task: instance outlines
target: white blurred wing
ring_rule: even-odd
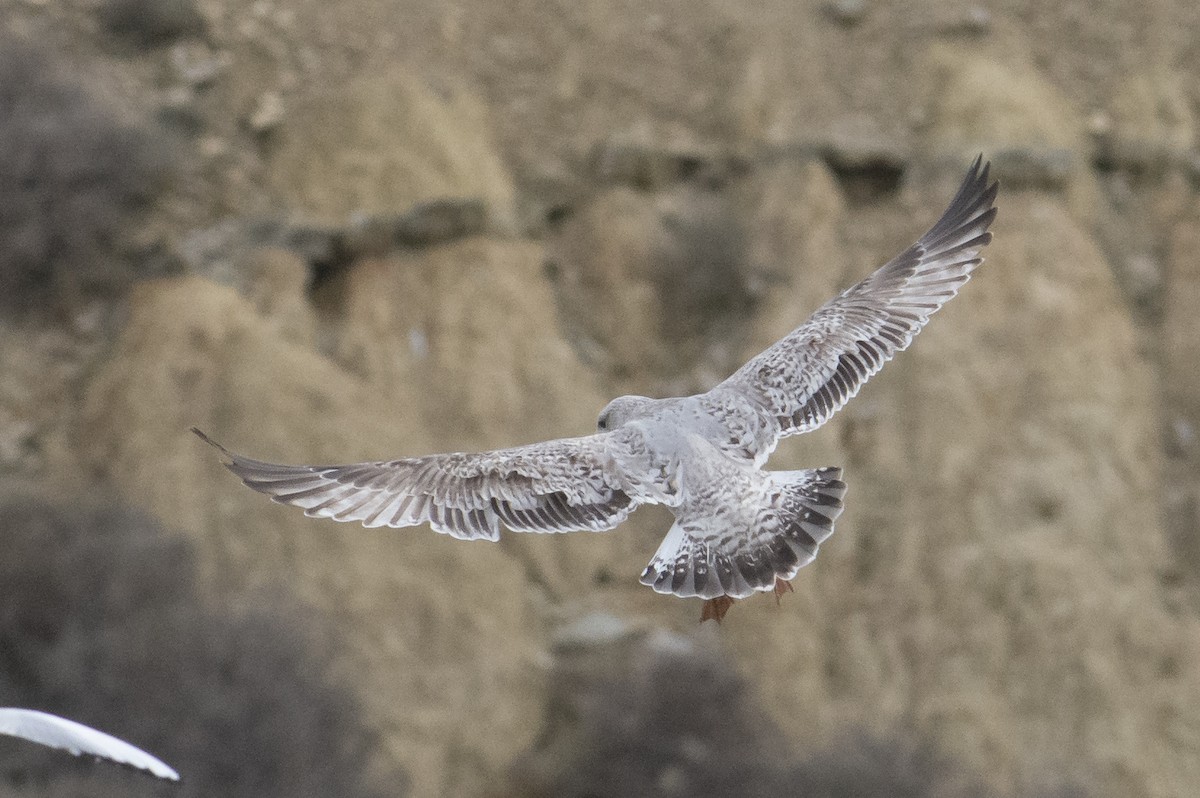
[[[519,532],[606,531],[620,524],[639,503],[647,501],[645,489],[637,490],[638,477],[630,477],[624,464],[639,459],[638,438],[622,431],[578,438],[555,440],[521,447],[478,453],[457,453],[337,466],[292,466],[259,461],[231,453],[197,430],[192,430],[227,456],[226,466],[249,487],[271,497],[274,501],[303,508],[305,515],[360,522],[366,527],[408,527],[428,522],[434,530],[461,539],[498,539],[500,525]]]
[[[15,708],[0,708],[0,733],[20,738],[51,747],[68,751],[73,754],[94,756],[147,771],[159,778],[178,781],[180,777],[176,771],[155,757],[117,738],[70,720],[39,711]]]
[[[865,279],[820,308],[804,324],[754,358],[710,393],[733,391],[768,411],[779,423],[779,437],[811,431],[820,426],[858,392],[862,384],[898,352],[906,348],[935,311],[955,295],[982,261],[979,252],[992,239],[988,228],[997,214],[993,205],[999,185],[988,180],[989,164],[981,164],[981,157],[975,161],[943,216],[918,242]]]

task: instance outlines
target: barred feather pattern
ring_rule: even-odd
[[[997,182],[989,182],[989,166],[978,157],[942,217],[911,247],[816,311],[803,325],[753,359],[711,392],[716,397],[729,393],[746,398],[773,414],[777,424],[776,436],[762,443],[772,450],[780,437],[807,432],[818,428],[858,392],[862,385],[898,352],[904,350],[937,310],[954,297],[982,261],[979,253],[993,238],[988,229],[996,217]]]
[[[614,454],[637,462],[637,437],[628,433],[559,440],[484,453],[455,453],[348,465],[298,466],[270,463],[231,453],[195,429],[196,433],[226,455],[226,466],[249,487],[271,497],[275,502],[301,507],[308,516],[360,522],[366,527],[405,527],[429,523],[434,530],[461,539],[498,539],[501,524],[515,532],[606,531],[620,524],[639,503],[626,489],[638,490],[638,480],[622,480]],[[639,489],[653,496],[666,495],[647,486]]]
[[[709,599],[724,595],[737,599],[774,588],[777,579],[791,580],[802,567],[814,561],[819,547],[833,532],[835,521],[842,512],[846,486],[840,468],[830,467],[821,469],[765,473],[755,488],[757,501],[727,506],[720,511],[680,514],[639,580],[657,592],[687,597],[694,596]]]

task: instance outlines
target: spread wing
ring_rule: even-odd
[[[751,360],[712,392],[733,391],[768,411],[779,423],[779,437],[811,431],[822,425],[856,393],[896,353],[906,348],[932,315],[959,291],[982,260],[978,253],[993,237],[988,230],[997,213],[993,206],[999,183],[988,181],[989,165],[977,158],[942,217],[919,241],[868,277],[818,309],[807,322]]]
[[[638,490],[639,500],[629,494],[637,480],[627,478],[623,458],[636,458],[636,439],[620,432],[565,439],[488,452],[443,454],[396,460],[332,466],[279,465],[232,454],[198,430],[192,431],[222,452],[229,461],[224,464],[248,486],[280,503],[301,507],[308,516],[360,522],[366,527],[408,527],[428,522],[435,531],[461,539],[499,539],[500,524],[517,532],[607,531],[621,523],[640,502],[649,500]]]
[[[15,708],[0,708],[0,733],[28,740],[50,747],[66,750],[73,754],[99,757],[147,771],[159,778],[175,781],[180,780],[177,772],[155,757],[117,738],[70,720],[39,711]]]

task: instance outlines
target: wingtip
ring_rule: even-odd
[[[974,178],[976,182],[984,187],[984,191],[992,196],[989,199],[994,200],[1000,185],[1000,181],[991,179],[990,174],[991,164],[990,160],[985,161],[982,151],[977,155],[971,166],[970,173]]]
[[[205,433],[198,428],[193,426],[189,430],[203,441],[216,449],[232,461],[233,455],[227,449],[217,442],[212,439]]]
[[[156,757],[146,754],[153,761],[137,764],[133,763],[117,762],[122,766],[134,768],[140,772],[145,773],[164,781],[168,781],[181,785],[184,781],[179,772]]]

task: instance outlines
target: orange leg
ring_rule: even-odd
[[[790,582],[777,577],[773,591],[777,602],[777,607],[781,602],[781,598],[785,593],[794,592],[794,590]]]
[[[720,624],[729,608],[733,605],[734,599],[723,595],[715,598],[706,600],[703,605],[700,623],[710,619]]]
[[[728,596],[722,596],[707,600],[703,603],[700,623],[710,619],[720,624],[735,600]],[[795,592],[790,582],[777,577],[773,590],[777,605],[781,604],[781,598],[786,593]]]

